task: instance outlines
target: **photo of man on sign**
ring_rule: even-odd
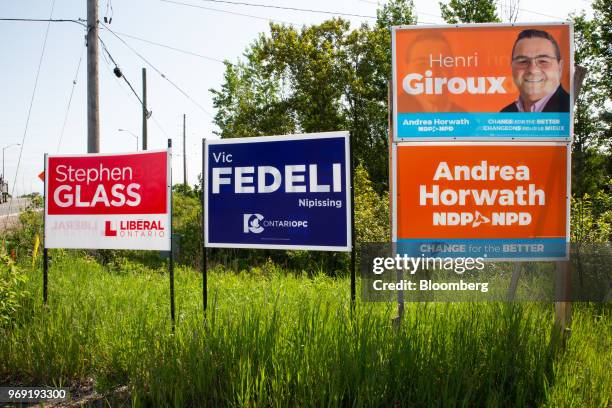
[[[560,84],[563,71],[563,61],[557,41],[546,31],[534,29],[528,29],[520,32],[513,46],[511,63],[513,80],[519,91],[519,98],[503,108],[500,112],[569,112],[569,95]]]

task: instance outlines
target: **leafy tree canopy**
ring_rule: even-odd
[[[572,174],[572,190],[579,198],[586,194],[594,196],[602,189],[610,193],[610,176],[612,168],[612,129],[608,112],[612,111],[612,38],[612,10],[608,1],[596,0],[592,3],[594,19],[587,19],[585,12],[570,17],[574,24],[575,40],[575,64],[586,68],[587,72],[581,91],[577,98],[575,110]]]
[[[496,1],[492,0],[450,0],[449,4],[439,3],[442,16],[445,21],[450,24],[467,23],[499,22],[501,21],[496,12]]]

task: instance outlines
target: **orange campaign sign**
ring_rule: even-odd
[[[397,243],[397,252],[413,256],[486,257],[492,259],[526,259],[535,260],[566,259],[569,225],[569,149],[567,143],[555,142],[494,142],[483,144],[472,142],[425,142],[395,145],[394,201],[394,239]]]
[[[458,138],[476,140],[491,138],[506,140],[514,138],[538,138],[542,140],[570,140],[571,132],[572,80],[573,72],[572,25],[567,23],[535,24],[476,24],[428,27],[417,26],[393,27],[392,34],[393,68],[394,139],[398,141]]]

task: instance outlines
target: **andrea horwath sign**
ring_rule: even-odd
[[[350,251],[351,233],[350,215],[351,211],[349,173],[349,144],[347,131],[314,134],[226,139],[205,142],[205,245],[211,247],[246,248],[300,249],[339,251]]]
[[[165,150],[126,154],[95,154],[76,156],[47,156],[45,176],[45,248],[121,249],[170,250],[170,152]]]
[[[430,27],[394,27],[392,32],[393,52],[393,99],[395,119],[394,140],[399,141],[443,139],[498,139],[525,138],[547,140],[569,140],[571,136],[572,77],[573,71],[572,26],[565,23],[531,25],[488,24]]]
[[[399,144],[395,147],[394,212],[394,240],[397,244],[397,253],[415,257],[425,256],[440,257],[478,257],[501,260],[566,260],[569,240],[569,145],[562,142],[497,142],[493,143],[461,142],[420,142]]]

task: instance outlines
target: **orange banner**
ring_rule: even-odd
[[[397,218],[397,239],[493,239],[558,238],[567,236],[568,204],[568,146],[560,143],[505,144],[443,143],[430,143],[398,145],[396,158]]]
[[[519,98],[519,90],[516,84],[524,81],[519,64],[528,65],[523,71],[541,69],[544,64],[552,65],[544,70],[544,75],[534,74],[526,79],[525,92],[533,91],[537,86],[542,88],[539,92],[550,93],[560,86],[570,94],[570,69],[572,62],[570,51],[570,27],[566,23],[545,25],[493,25],[399,29],[394,29],[394,90],[396,97],[396,112],[498,112]],[[530,49],[513,50],[520,33],[529,29],[546,32],[557,42],[559,52],[558,60],[553,42],[537,37],[522,41],[530,43]],[[547,61],[541,57],[552,57]]]

